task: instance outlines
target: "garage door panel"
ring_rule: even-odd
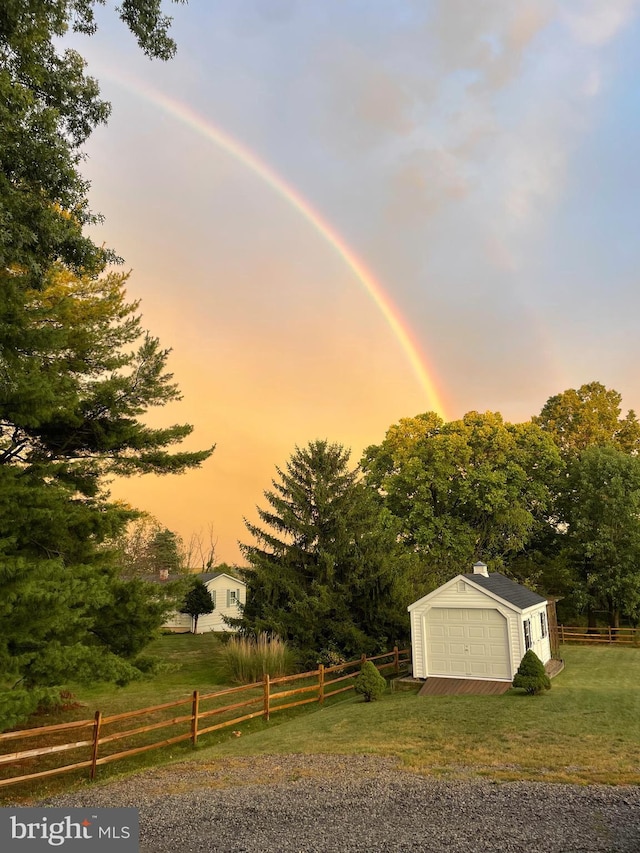
[[[461,610],[442,610],[442,621],[447,623],[447,625],[457,625],[461,624],[466,621],[463,614],[465,612]]]
[[[489,611],[477,609],[471,609],[463,611],[466,615],[465,620],[471,623],[478,622],[482,622],[486,620],[485,614]]]
[[[433,608],[426,614],[427,660],[427,675],[447,675],[451,677],[492,678],[510,679],[507,621],[497,610],[489,608]]]

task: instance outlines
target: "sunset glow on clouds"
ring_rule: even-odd
[[[500,410],[509,421],[524,420],[539,411],[547,396],[595,379],[619,390],[627,407],[640,408],[637,380],[638,243],[638,4],[629,0],[559,2],[491,0],[302,3],[295,0],[228,0],[209,4],[192,0],[188,6],[171,6],[179,55],[167,64],[146,61],[112,13],[102,15],[98,36],[73,39],[114,108],[109,125],[94,132],[85,165],[93,208],[106,216],[98,234],[133,268],[128,295],[141,299],[145,325],[173,350],[170,365],[185,394],[182,402],[152,416],[157,423],[193,422],[192,447],[218,446],[202,470],[185,476],[114,483],[113,494],[149,511],[185,537],[214,524],[220,560],[236,561],[243,516],[253,517],[274,472],[298,445],[323,436],[352,447],[354,464],[365,445],[379,442],[394,421],[440,405],[449,419],[471,410]],[[421,382],[408,350],[413,346],[433,388]],[[375,285],[365,283],[348,258],[356,258]],[[226,149],[205,128],[231,140]],[[274,174],[292,197],[267,178]]]

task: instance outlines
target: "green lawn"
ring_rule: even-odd
[[[68,688],[82,707],[71,712],[42,715],[32,719],[31,724],[41,726],[47,724],[92,716],[97,709],[104,714],[114,714],[176,700],[188,696],[195,688],[204,693],[222,689],[227,686],[216,665],[216,657],[222,641],[214,632],[199,635],[187,634],[167,634],[152,643],[144,653],[160,660],[160,671],[155,677],[133,682],[123,688],[112,684],[102,684],[90,687],[71,683]]]
[[[627,648],[564,646],[562,652],[567,668],[552,681],[552,690],[532,698],[514,690],[502,696],[472,697],[420,697],[413,693],[390,693],[374,704],[354,699],[300,716],[282,725],[223,743],[207,751],[208,758],[269,753],[365,753],[398,757],[404,765],[424,773],[458,776],[478,775],[496,779],[529,779],[587,783],[640,784],[640,650]]]
[[[419,697],[415,692],[387,692],[379,702],[366,703],[350,694],[327,701],[324,707],[313,705],[273,714],[270,723],[260,717],[237,726],[244,733],[237,739],[227,729],[202,738],[195,753],[187,742],[100,767],[98,779],[104,779],[147,766],[178,760],[218,764],[232,756],[290,753],[372,754],[396,757],[404,765],[416,771],[454,778],[480,776],[497,780],[519,779],[585,783],[640,784],[640,649],[630,648],[563,646],[566,669],[552,681],[552,690],[533,698],[513,690],[501,696]],[[122,688],[108,687],[75,690],[84,707],[31,722],[35,725],[92,717],[96,708],[111,714],[185,697],[196,687],[204,693],[225,687],[216,676],[215,657],[220,640],[213,635],[162,637],[153,649],[168,665],[158,677]],[[43,796],[74,784],[85,785],[86,774],[78,772],[19,789],[5,789],[0,795]]]

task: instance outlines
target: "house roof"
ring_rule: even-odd
[[[522,610],[546,602],[545,598],[500,573],[492,573],[487,576],[480,574],[463,574],[464,578],[499,597]]]
[[[245,582],[224,572],[200,572],[191,574],[171,574],[166,578],[161,578],[159,574],[148,575],[143,578],[144,580],[155,583],[165,583],[188,577],[196,578],[206,583],[219,577],[226,577],[245,586]]]
[[[198,579],[205,583],[216,578],[226,573],[220,572],[200,572],[195,575]]]

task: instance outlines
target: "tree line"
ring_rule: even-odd
[[[558,597],[561,618],[584,619],[593,627],[600,618],[617,627],[622,616],[636,624],[640,614],[640,425],[633,410],[622,416],[621,395],[596,381],[551,397],[529,423],[509,424],[497,413],[468,412],[463,418],[446,423],[432,411],[392,424],[381,443],[367,448],[358,466],[349,466],[349,453],[340,445],[318,440],[296,450],[265,493],[266,507],[257,509],[260,523],[245,522],[253,541],[241,547],[246,558],[247,604],[236,626],[246,632],[271,631],[290,641],[310,657],[320,649],[349,656],[362,652],[373,653],[408,639],[407,605],[458,574],[468,572],[476,559],[541,593]]]

